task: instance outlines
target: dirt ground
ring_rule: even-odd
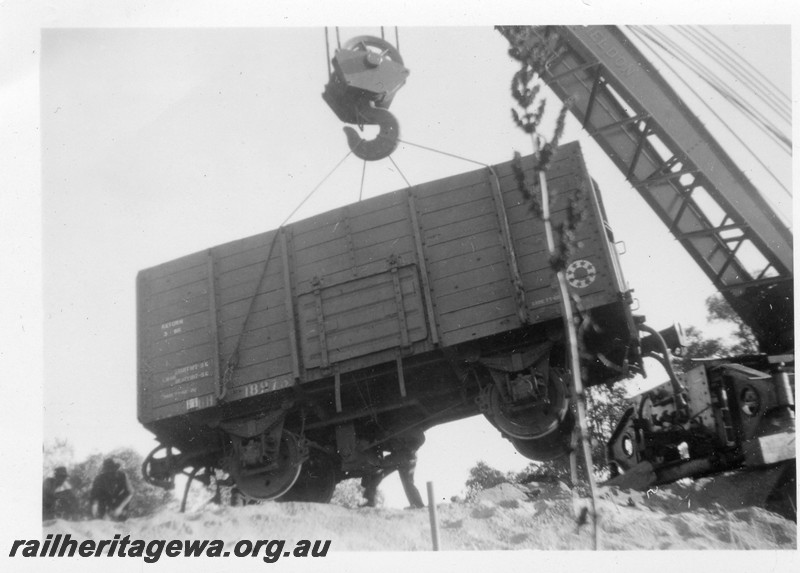
[[[142,539],[222,539],[229,550],[241,539],[284,538],[289,544],[301,539],[331,539],[331,552],[392,551],[431,551],[431,527],[428,509],[346,508],[340,506],[303,503],[266,503],[242,507],[208,505],[182,515],[171,508],[149,517],[118,523],[97,520],[78,522],[54,521],[45,524],[44,534],[69,533],[73,539],[111,539],[116,533]],[[714,491],[713,483],[701,480],[690,484],[675,484],[643,492],[615,487],[601,487],[598,511],[600,548],[604,550],[771,550],[797,549],[796,523],[759,507],[745,506],[735,492]],[[483,492],[471,503],[445,503],[437,506],[441,550],[590,550],[595,546],[588,498],[577,497],[562,483],[532,483],[524,485],[504,484]]]

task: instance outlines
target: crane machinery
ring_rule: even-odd
[[[703,361],[683,374],[675,374],[666,362],[671,381],[638,396],[620,421],[607,446],[613,474],[648,467],[645,486],[739,468],[761,468],[772,483],[762,483],[763,491],[775,490],[794,496],[795,478],[793,254],[792,233],[756,187],[634,43],[618,27],[610,26],[501,27],[500,31],[516,50],[537,51],[543,61],[541,80],[561,99],[661,220],[756,337],[761,354]]]

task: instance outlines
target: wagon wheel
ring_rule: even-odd
[[[181,454],[171,446],[161,444],[150,452],[143,462],[141,469],[142,475],[144,479],[148,484],[170,490],[174,488],[174,478],[177,464],[172,461],[180,459]]]
[[[496,385],[492,386],[489,395],[487,416],[492,423],[506,435],[521,440],[541,439],[558,432],[563,425],[569,410],[569,396],[564,377],[558,370],[550,368],[544,399],[513,402],[504,398]]]
[[[295,483],[287,493],[280,497],[277,501],[281,502],[288,501],[296,501],[318,503],[329,503],[332,498],[337,482],[337,473],[334,459],[322,449],[312,446],[309,450],[309,459],[304,463],[300,475]]]
[[[296,438],[293,434],[284,431],[282,435],[277,458],[268,469],[248,468],[243,468],[240,463],[236,463],[230,468],[230,473],[240,491],[246,498],[260,500],[273,500],[283,495],[290,490],[297,480],[304,464],[303,458]]]
[[[518,452],[527,458],[536,461],[548,461],[557,459],[571,452],[570,440],[572,432],[575,426],[575,418],[571,410],[568,410],[566,415],[555,431],[550,432],[542,437],[526,440],[514,438],[509,438],[512,444]]]

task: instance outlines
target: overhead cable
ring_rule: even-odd
[[[791,97],[788,95],[762,72],[745,58],[741,58],[745,65],[749,68],[766,83],[770,85],[777,94],[784,99],[786,104],[791,105]],[[716,35],[713,31],[706,27],[701,26],[700,29],[716,39],[723,47],[731,53],[737,53],[727,43]]]
[[[783,147],[787,152],[791,152],[791,141],[767,118],[763,114],[741,100],[732,89],[726,86],[724,81],[713,71],[661,31],[652,27],[646,27],[645,32],[667,52],[685,65],[703,81],[739,110],[747,117],[768,137]],[[657,42],[656,37],[662,41]]]
[[[677,78],[681,81],[684,85],[699,101],[703,102],[704,98],[687,82],[683,80],[678,72],[663,56],[663,52],[668,52],[670,51],[657,40],[638,27],[632,26],[628,28],[635,37],[646,46],[651,53],[656,58]],[[715,109],[707,106],[710,113],[716,117],[720,122],[743,147],[778,185],[787,195],[791,196],[791,192],[785,185],[754,151],[723,119]],[[652,43],[663,50],[654,49]],[[782,213],[777,208],[775,212]],[[768,201],[768,197],[764,196]]]
[[[791,125],[791,108],[789,103],[781,103],[773,91],[764,86],[764,82],[748,70],[741,62],[747,61],[740,56],[720,47],[716,42],[716,36],[706,36],[702,33],[703,29],[693,26],[678,26],[677,30],[712,58],[724,69],[730,73],[742,86],[751,92],[768,107],[774,111],[781,118]]]

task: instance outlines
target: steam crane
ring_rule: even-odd
[[[669,383],[639,396],[619,424],[608,446],[612,467],[623,473],[646,462],[652,469],[650,484],[737,468],[771,468],[772,489],[794,494],[794,350],[792,233],[754,185],[630,39],[616,26],[560,26],[500,30],[519,47],[544,49],[547,55],[543,80],[560,99],[570,101],[570,111],[607,154],[753,332],[763,355],[706,361],[678,378],[684,400],[679,400]]]

